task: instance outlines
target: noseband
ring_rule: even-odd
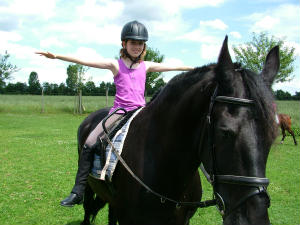
[[[213,132],[211,116],[214,104],[217,102],[232,104],[249,107],[254,105],[254,101],[249,99],[237,98],[225,96],[217,96],[218,92],[218,85],[214,91],[213,95],[211,97],[208,113],[206,119],[206,124],[203,129],[208,129],[208,142],[212,160],[212,170],[210,175],[205,171],[203,166],[201,166],[202,171],[213,187],[213,193],[216,204],[219,211],[223,217],[228,216],[231,212],[237,208],[251,197],[261,193],[266,195],[268,200],[268,208],[270,205],[270,198],[267,192],[267,187],[269,183],[269,178],[253,177],[245,176],[229,175],[225,175],[217,174],[216,155],[216,151],[212,134]],[[221,195],[217,191],[217,184],[227,184],[243,186],[250,188],[246,195],[233,205],[230,210],[227,210],[225,201]],[[200,143],[200,149],[202,144]]]

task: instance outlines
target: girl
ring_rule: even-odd
[[[185,71],[194,69],[193,67],[181,66],[169,66],[164,64],[147,61],[142,61],[146,53],[146,45],[145,43],[148,39],[148,32],[145,26],[141,23],[137,21],[133,21],[126,24],[123,28],[121,34],[122,48],[120,51],[120,60],[106,60],[95,62],[90,62],[62,55],[55,55],[49,52],[37,52],[35,53],[51,59],[58,59],[91,67],[102,69],[107,69],[111,71],[114,77],[114,82],[116,86],[116,93],[113,107],[111,108],[110,113],[120,107],[128,111],[130,111],[142,106],[145,106],[145,101],[144,94],[145,90],[146,72]],[[82,202],[88,175],[92,166],[94,153],[93,148],[97,140],[97,137],[103,133],[102,123],[101,121],[88,137],[82,150],[79,161],[75,184],[69,196],[60,202],[62,206],[71,207]],[[107,120],[106,125],[108,126],[118,119],[121,115],[114,114]]]

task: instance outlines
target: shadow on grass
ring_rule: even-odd
[[[82,221],[80,220],[76,220],[78,221],[74,221],[64,224],[67,225],[80,225]]]

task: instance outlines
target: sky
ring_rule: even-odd
[[[62,0],[0,0],[0,52],[3,56],[6,50],[10,55],[9,62],[17,66],[20,70],[12,75],[14,77],[9,82],[28,82],[29,74],[33,71],[37,72],[41,84],[45,82],[61,84],[65,82],[67,77],[66,70],[70,63],[58,60],[53,60],[33,54],[37,51],[48,51],[56,54],[73,56],[82,59],[93,61],[118,57],[121,46],[120,35],[123,25],[132,20],[137,20],[143,23],[148,29],[149,37],[148,46],[159,51],[165,58],[164,63],[193,66],[197,67],[210,63],[216,62],[224,38],[228,34],[231,57],[235,60],[232,46],[238,46],[251,41],[253,33],[266,32],[270,35],[284,40],[286,46],[295,48],[296,60],[294,64],[295,70],[293,74],[294,78],[291,82],[278,83],[273,86],[274,90],[282,89],[293,94],[300,89],[300,0],[253,0],[249,1],[233,0],[130,0],[74,0],[70,1]],[[94,81],[96,85],[102,82],[113,82],[113,76],[110,71],[92,68],[87,71],[85,77],[86,81]],[[162,76],[166,82],[179,72],[165,72]]]

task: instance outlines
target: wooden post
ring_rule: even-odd
[[[109,87],[106,87],[106,107],[108,107],[108,97]]]
[[[44,113],[44,92],[42,87],[42,94],[41,98],[42,96],[41,105],[41,113]]]
[[[74,101],[74,114],[77,114],[77,108],[78,110],[77,103],[77,94],[75,94],[74,98],[75,96]]]
[[[82,114],[82,107],[83,109],[82,104],[82,90],[79,90],[79,105],[78,103],[79,107],[79,108],[78,112],[79,110],[79,114]]]

